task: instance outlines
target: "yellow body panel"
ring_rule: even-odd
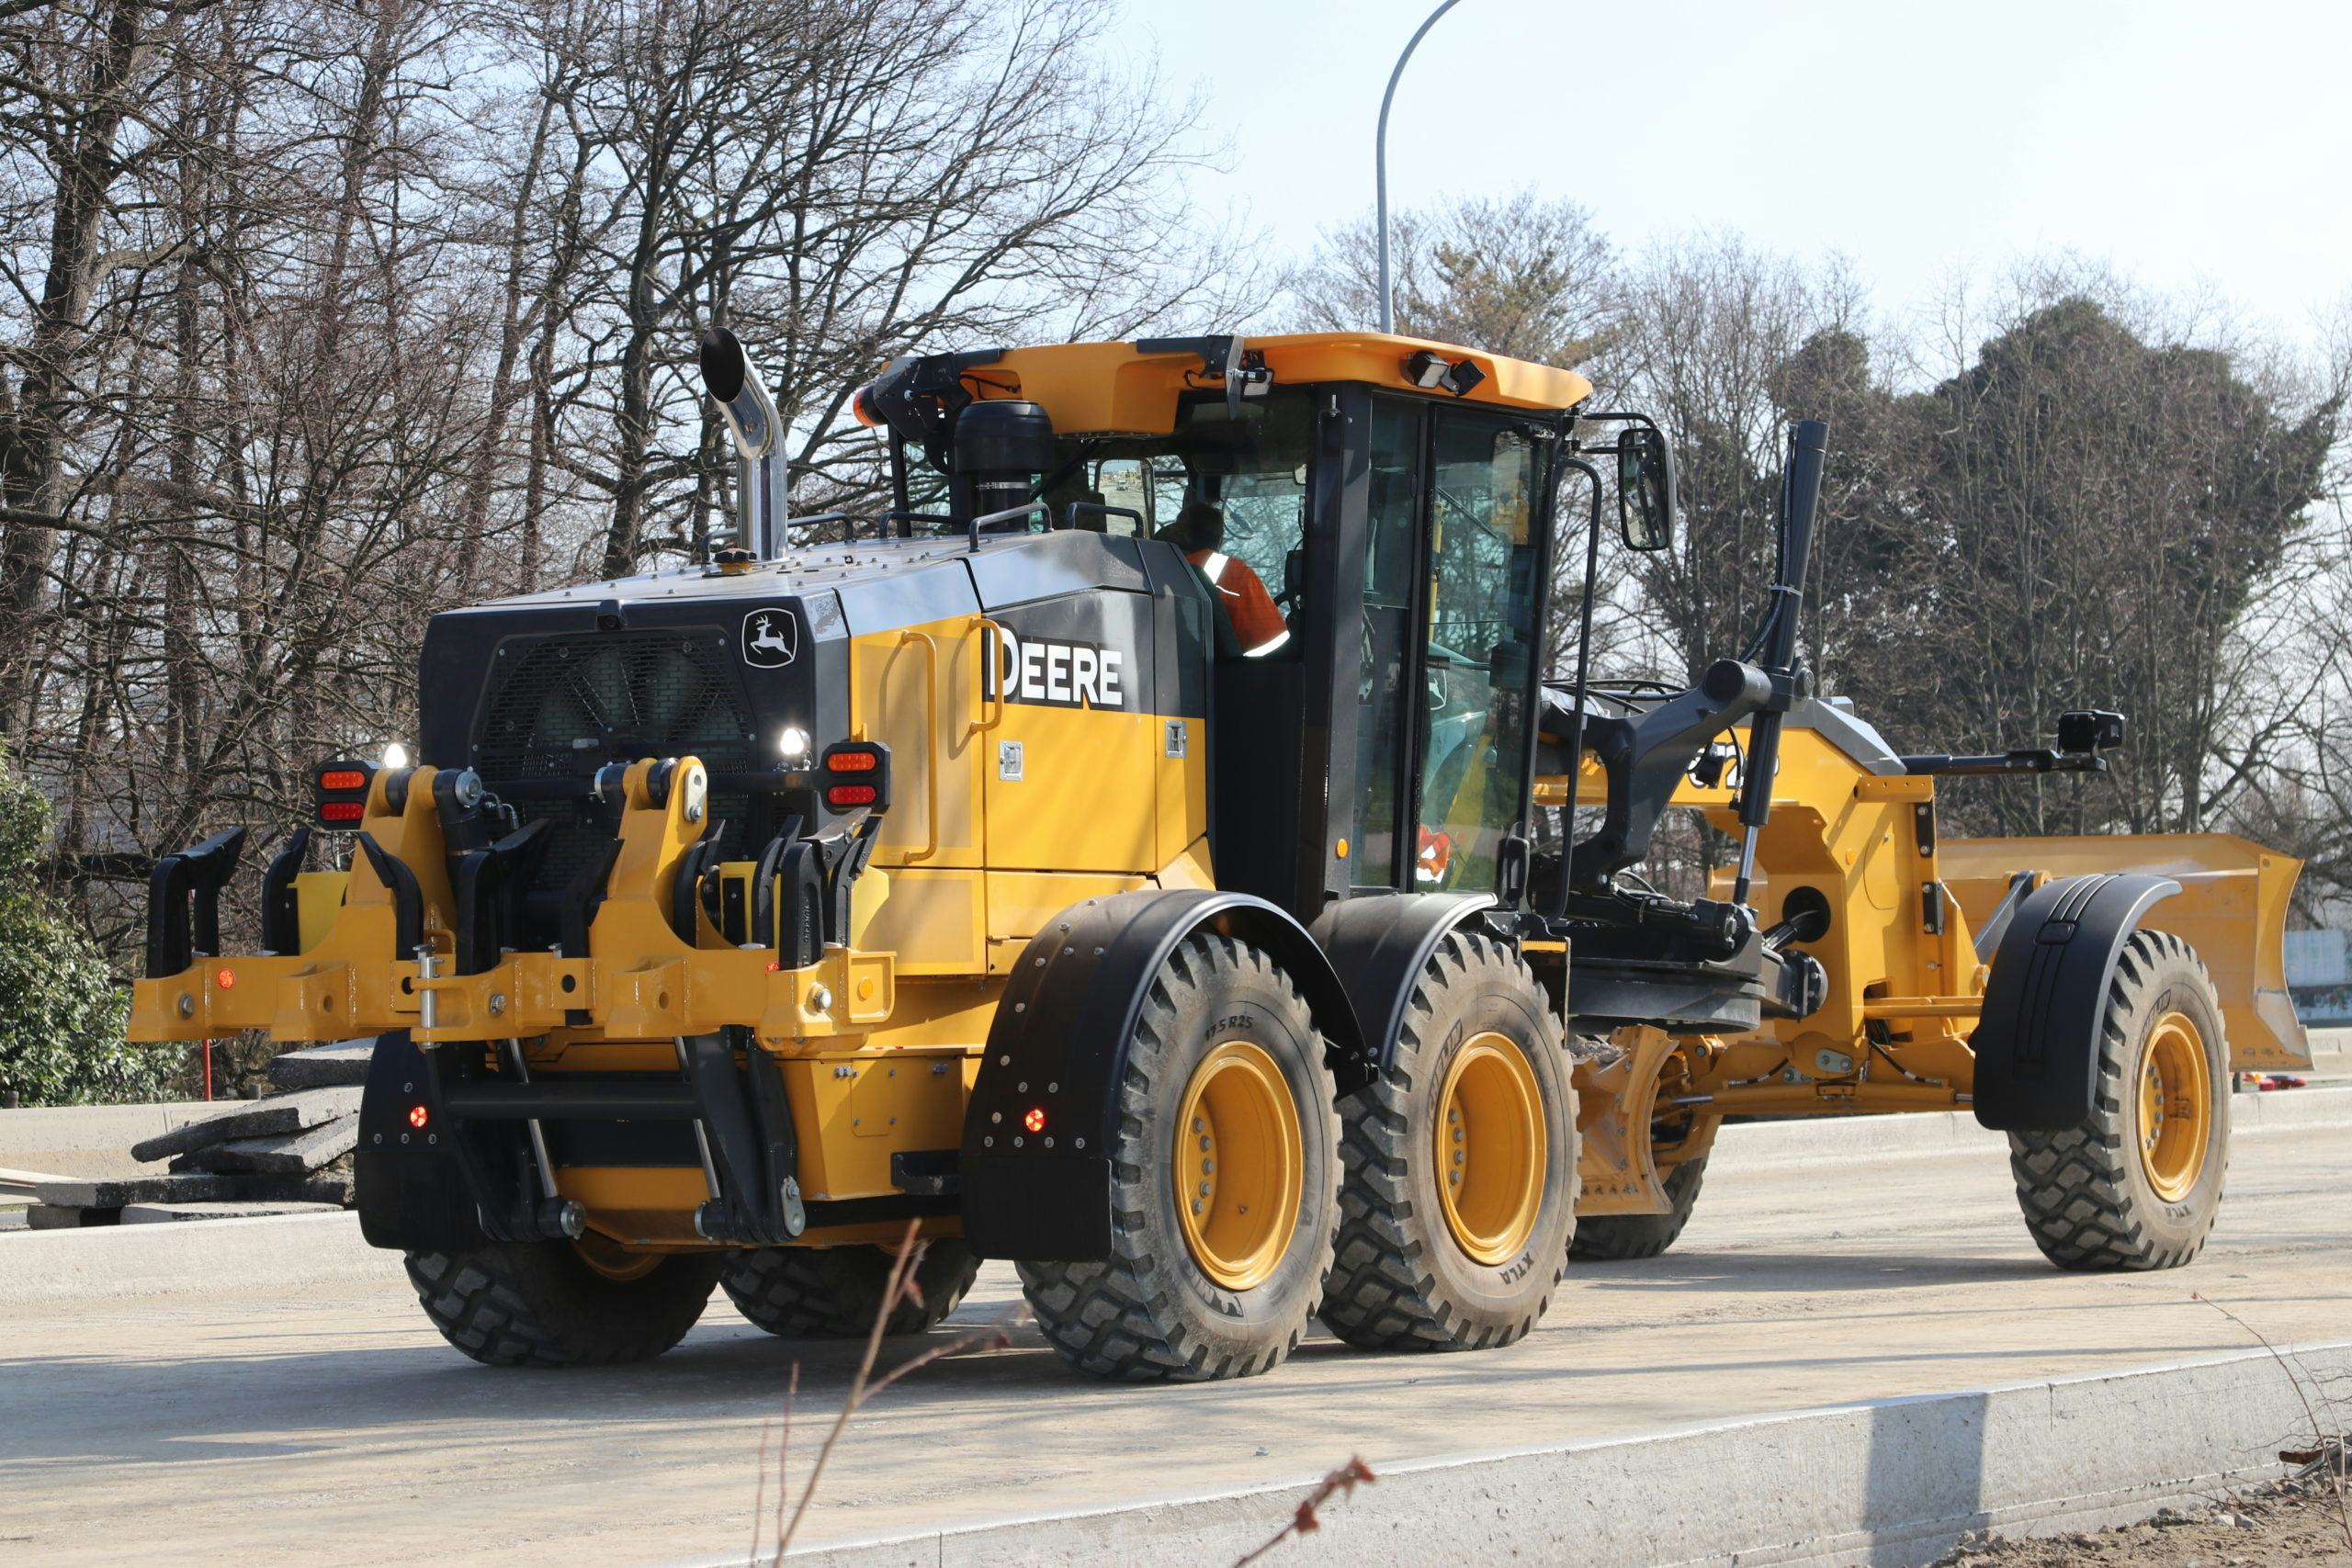
[[[888,1195],[899,1191],[890,1170],[893,1153],[955,1149],[960,1143],[965,1098],[978,1059],[968,1054],[903,1051],[882,1056],[796,1060],[786,1064],[786,1080],[798,1145],[798,1181],[811,1202]]]
[[[891,753],[892,799],[872,862],[876,866],[977,867],[983,863],[979,780],[985,737],[978,733],[982,665],[981,618],[975,614],[852,638],[850,680],[852,735],[888,745]]]
[[[1159,794],[1167,720],[1162,716],[1011,703],[1001,726],[987,737],[992,747],[1020,747],[1018,776],[993,760],[985,769],[988,862],[993,871],[1018,870],[1148,874],[1195,836],[1175,828],[1182,843],[1161,850]]]

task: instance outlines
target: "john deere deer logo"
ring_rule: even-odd
[[[752,611],[745,616],[741,636],[741,656],[746,664],[755,668],[778,668],[789,664],[797,655],[797,624],[791,613],[778,607]]]

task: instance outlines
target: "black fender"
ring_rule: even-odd
[[[967,1104],[959,1162],[966,1241],[982,1256],[1040,1260],[1100,1260],[1111,1248],[1110,1154],[1117,1129],[1117,1090],[1126,1076],[1129,1046],[1149,985],[1177,946],[1203,928],[1258,946],[1281,965],[1306,999],[1336,1067],[1363,1060],[1363,1037],[1341,980],[1305,927],[1276,905],[1231,890],[1145,890],[1082,901],[1057,914],[1025,947],[996,1008],[985,1056]],[[1044,1131],[1031,1134],[1023,1121],[1033,1111],[1043,1111]]]
[[[1980,1021],[1970,1043],[1975,1057],[1973,1110],[1980,1123],[1996,1131],[2061,1130],[2079,1125],[2092,1112],[2098,1073],[2099,1029],[2109,984],[2123,947],[2149,906],[2181,890],[2168,878],[2138,874],[2099,874],[2053,880],[2022,900],[1994,954]]]
[[[1343,1094],[1392,1068],[1409,997],[1420,972],[1445,934],[1497,904],[1491,895],[1430,894],[1359,897],[1329,904],[1308,929],[1356,1008],[1363,1045],[1363,1054],[1340,1078]]]
[[[363,1094],[354,1171],[356,1204],[363,1237],[371,1246],[397,1250],[463,1251],[488,1244],[480,1224],[477,1202],[454,1145],[452,1125],[443,1112],[436,1073],[427,1056],[402,1029],[378,1037]],[[413,1118],[419,1108],[425,1113],[421,1127]]]

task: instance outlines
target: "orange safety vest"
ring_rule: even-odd
[[[1203,549],[1187,555],[1219,591],[1238,639],[1246,656],[1261,656],[1274,651],[1289,638],[1288,626],[1261,581],[1248,563],[1223,553]]]

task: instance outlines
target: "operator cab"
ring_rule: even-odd
[[[942,430],[993,399],[1016,399],[1046,411],[1053,444],[1031,456],[1025,491],[991,492],[1029,510],[987,525],[1037,532],[1078,529],[1136,541],[1151,570],[1192,575],[1214,609],[1208,646],[1211,852],[1218,886],[1260,895],[1310,921],[1329,900],[1392,891],[1523,895],[1546,600],[1557,454],[1590,387],[1574,374],[1408,339],[1354,333],[1255,339],[1205,338],[1051,347],[898,361],[859,399],[889,426],[900,531],[956,536],[1001,510],[969,491],[977,468]]]

